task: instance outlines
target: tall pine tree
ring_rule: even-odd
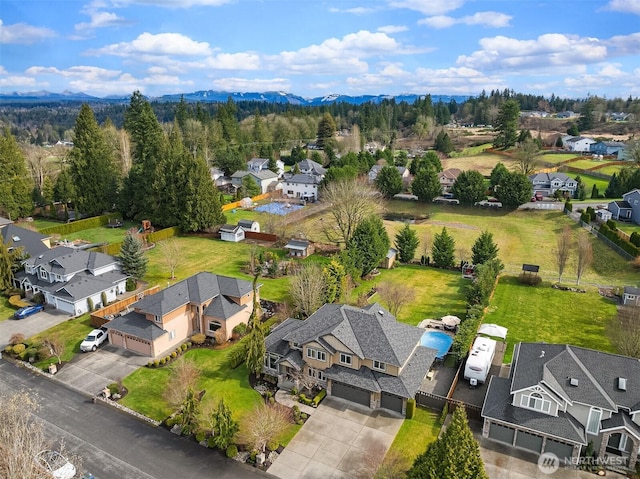
[[[22,217],[29,216],[33,210],[33,204],[31,196],[33,188],[33,183],[27,169],[25,159],[14,138],[7,128],[0,135],[0,215],[5,216],[13,220]]]
[[[120,257],[121,267],[123,272],[137,280],[142,278],[146,272],[148,259],[144,255],[141,241],[133,235],[127,234],[121,245]]]
[[[404,227],[395,235],[395,245],[398,251],[399,261],[403,263],[408,263],[412,261],[416,250],[419,245],[420,241],[415,230],[410,228],[409,223],[405,223]]]

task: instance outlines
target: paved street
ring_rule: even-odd
[[[256,469],[226,458],[217,452],[200,446],[192,440],[178,437],[161,428],[157,428],[101,403],[95,404],[86,396],[17,366],[10,362],[0,360],[0,392],[23,391],[27,394],[39,397],[41,408],[36,415],[45,422],[47,431],[55,442],[63,440],[67,450],[82,457],[86,470],[93,473],[97,479],[170,479],[230,478],[273,477]]]

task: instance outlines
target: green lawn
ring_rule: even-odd
[[[10,305],[7,297],[0,296],[0,322],[11,318],[16,310],[17,309]]]
[[[608,186],[609,180],[600,178],[586,174],[570,174],[570,176],[574,178],[579,175],[581,179],[585,186],[585,190],[587,194],[587,200],[591,200],[591,194],[594,184],[596,185],[600,194],[603,196]],[[611,200],[602,198],[602,202],[605,204]]]
[[[487,143],[485,144],[479,145],[471,147],[464,148],[462,152],[451,152],[449,156],[452,158],[461,157],[465,157],[478,155],[482,153],[487,149],[492,147],[492,143]]]
[[[252,245],[245,243],[235,243],[198,237],[187,236],[175,238],[179,245],[182,256],[176,271],[176,279],[170,281],[173,283],[203,271],[249,280],[253,278],[244,272],[244,267],[249,259]],[[143,279],[151,285],[160,285],[163,289],[169,281],[169,271],[163,263],[161,248],[153,248],[146,253],[149,260],[147,273]],[[263,284],[260,292],[262,298],[274,301],[284,301],[288,296],[288,277],[284,277],[276,279],[261,278],[259,282]],[[284,256],[284,250],[274,250],[273,251]]]
[[[40,344],[45,339],[49,337],[57,337],[64,343],[64,351],[61,357],[62,362],[72,360],[74,355],[80,353],[80,344],[93,328],[90,323],[90,316],[86,314],[76,318],[70,319],[32,337],[31,339],[34,345]],[[39,361],[35,364],[37,367],[46,368],[50,364],[57,362],[57,358],[53,357],[48,359]]]
[[[582,159],[568,164],[566,165],[575,168],[587,170],[594,167],[603,165],[604,163],[601,161],[596,161],[588,158],[587,156]]]
[[[366,292],[376,285],[382,282],[389,282],[397,284],[403,284],[414,289],[416,297],[411,302],[401,309],[397,319],[401,322],[416,326],[421,320],[428,318],[436,318],[451,314],[462,317],[464,316],[466,304],[464,290],[468,284],[468,280],[463,279],[458,271],[449,271],[416,265],[400,265],[390,270],[380,270],[380,275],[369,281],[364,282],[355,289],[352,295],[352,300],[356,299],[358,294]],[[385,306],[384,302],[376,293],[369,302],[379,302]]]
[[[103,226],[87,229],[73,233],[67,234],[62,236],[58,235],[60,240],[67,240],[71,241],[76,240],[84,240],[93,243],[114,243],[123,241],[130,227],[139,227],[139,224],[131,221],[125,221],[122,227],[118,228],[108,228],[107,226]]]
[[[618,228],[619,229],[626,233],[630,235],[634,232],[640,233],[640,225],[638,225],[631,223],[624,223],[617,221],[616,224]]]
[[[563,162],[575,158],[576,156],[580,156],[573,153],[548,153],[546,154],[542,154],[539,158],[542,162],[554,164],[559,164]]]
[[[620,165],[610,165],[608,166],[607,166],[597,170],[600,174],[601,173],[608,175],[612,175],[615,173],[620,173],[622,166]]]
[[[405,419],[387,454],[392,451],[407,459],[409,467],[418,455],[422,454],[426,449],[427,445],[432,442],[437,438],[441,427],[439,423],[439,413],[418,407],[416,407],[415,415],[413,419]]]
[[[183,358],[192,360],[196,363],[202,372],[197,386],[199,390],[206,390],[202,403],[203,407],[210,402],[214,403],[223,397],[232,410],[235,419],[240,419],[262,401],[261,395],[250,386],[248,380],[248,373],[245,364],[235,369],[229,369],[226,363],[228,355],[234,346],[225,349],[217,350],[200,348],[188,350]],[[123,383],[129,392],[121,401],[124,405],[156,420],[163,420],[173,412],[163,398],[162,394],[170,377],[170,371],[169,367],[153,368],[142,367],[124,379]]]
[[[528,342],[567,343],[579,346],[605,351],[615,352],[606,333],[611,320],[616,315],[616,307],[615,303],[599,295],[595,288],[588,288],[588,293],[577,293],[553,289],[547,281],[535,287],[520,284],[516,277],[504,276],[500,280],[484,319],[484,323],[494,323],[508,328],[507,345],[504,362],[510,364],[514,345],[521,341]]]
[[[39,231],[49,227],[58,226],[62,224],[64,224],[64,222],[47,219],[41,218],[34,218],[34,220],[31,224],[35,226],[35,228]],[[20,224],[19,225],[19,226],[24,227],[24,225]]]

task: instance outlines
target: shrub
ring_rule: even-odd
[[[406,411],[406,418],[409,419],[413,419],[415,412],[415,399],[411,398],[407,400]]]
[[[187,349],[192,347],[193,343],[190,341],[189,340],[186,344]]]
[[[29,347],[26,351],[28,359],[29,358],[33,358],[33,360],[37,360],[39,355],[38,350],[36,347]]]
[[[247,325],[244,323],[240,323],[233,328],[232,333],[240,336],[244,336],[246,333],[247,329]]]
[[[133,278],[129,278],[126,280],[126,284],[125,288],[127,292],[129,292],[134,291],[137,287],[137,281]]]
[[[199,334],[194,334],[191,338],[191,340],[194,344],[199,345],[203,345],[206,340],[206,335],[202,333],[197,333]]]
[[[25,338],[24,334],[20,333],[14,333],[11,337],[9,341],[10,346],[11,345],[16,345],[24,342]]]
[[[115,394],[119,394],[120,392],[120,386],[116,383],[112,383],[107,386],[112,396]]]
[[[300,394],[299,398],[298,399],[299,402],[306,405],[310,405],[312,401],[311,399],[306,397],[304,394]]]
[[[154,366],[153,362],[151,361],[149,361],[146,365],[147,368],[150,368]]]
[[[110,214],[93,217],[62,224],[42,229],[40,233],[45,235],[58,234],[62,236],[71,234],[80,231],[107,225],[110,219],[117,219],[121,217],[120,213],[112,213]]]
[[[204,432],[200,432],[195,435],[195,438],[198,443],[199,443],[205,440],[206,438],[206,433]]]
[[[188,347],[189,346],[185,343],[180,346],[181,351],[187,351]]]
[[[173,359],[177,358],[177,354],[175,351],[171,353],[171,358]]]
[[[228,458],[232,458],[236,457],[238,453],[238,449],[236,445],[235,444],[231,444],[233,445],[228,446],[226,450],[226,455]]]
[[[28,357],[28,351],[26,348],[25,350],[17,354],[18,359],[22,361],[26,361]]]
[[[228,358],[228,366],[232,369],[236,368],[243,364],[245,360],[247,355],[246,350],[246,346],[242,343],[240,343],[229,353]]]
[[[102,306],[104,307],[108,304],[106,292],[103,291],[101,294],[101,296]]]
[[[20,343],[12,346],[12,350],[14,354],[18,355],[22,353],[26,350],[26,346],[24,344]]]
[[[305,420],[309,417],[307,413],[302,412],[301,414],[300,412],[300,418],[303,420]]]
[[[637,232],[632,232],[632,233],[630,236],[630,242],[637,247],[640,247],[640,234]]]
[[[276,440],[270,440],[266,445],[267,449],[270,451],[276,451],[279,447],[279,442]]]
[[[90,312],[94,311],[94,303],[92,299],[88,297],[87,302],[88,309]]]
[[[258,451],[256,450],[252,450],[250,453],[249,459],[250,461],[255,463],[256,459],[257,454],[258,456]]]
[[[296,388],[292,388],[291,390],[291,394],[295,396],[296,395],[298,394],[298,389]],[[294,406],[294,408],[296,407],[298,406]]]
[[[215,342],[218,344],[224,344],[224,343],[226,339],[224,332],[220,329],[219,328],[216,332],[215,330],[214,336]]]
[[[275,403],[275,399],[273,396],[268,398],[268,401],[270,405],[274,405]]]
[[[165,363],[170,363],[171,361],[171,357],[169,356],[167,356],[163,359],[165,359]]]
[[[147,240],[149,243],[153,243],[167,239],[179,235],[179,227],[171,227],[169,228],[165,228],[151,233],[147,236]]]
[[[565,203],[565,210],[569,212],[572,212],[573,208],[573,206],[571,202],[570,202],[568,198],[567,201]]]
[[[312,406],[315,407],[317,407],[321,400],[325,398],[327,393],[325,389],[323,389],[313,398],[312,402]]]
[[[159,360],[159,364],[162,365],[166,364],[165,363],[165,358],[163,358]]]
[[[45,301],[44,294],[40,292],[35,294],[34,294],[31,301],[37,304],[44,305],[45,303]]]
[[[212,436],[208,438],[207,443],[207,447],[210,448],[214,448],[216,447],[215,440],[213,436]]]

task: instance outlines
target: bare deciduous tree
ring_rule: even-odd
[[[290,292],[293,304],[296,310],[305,318],[309,316],[324,304],[324,296],[326,284],[322,271],[319,265],[314,263],[305,263],[291,276],[290,287]]]
[[[515,158],[516,156],[515,170],[520,173],[528,175],[534,171],[537,165],[540,154],[540,150],[537,144],[532,139],[528,139],[521,143],[520,143],[516,149]]]
[[[583,275],[593,262],[593,253],[591,239],[588,234],[584,232],[580,234],[578,240],[576,262],[576,276],[577,274],[576,284],[579,284]]]
[[[34,180],[36,187],[42,192],[45,178],[51,174],[52,170],[51,164],[48,161],[49,152],[44,148],[34,145],[24,145],[23,147],[28,166]]]
[[[178,408],[186,399],[190,390],[195,390],[196,385],[200,375],[200,371],[195,362],[182,357],[174,362],[170,367],[171,373],[167,386],[164,392],[164,398],[171,407]]]
[[[54,335],[48,337],[43,340],[42,345],[40,352],[43,357],[56,357],[58,364],[61,364],[61,357],[65,350],[64,343],[59,336]]]
[[[255,450],[263,452],[266,450],[266,446],[270,441],[274,440],[287,429],[292,422],[291,411],[287,408],[277,403],[271,404],[262,403],[255,408],[252,412],[244,416],[241,422],[238,437],[239,442],[246,445]]]
[[[422,253],[424,257],[428,256],[431,249],[432,237],[431,232],[427,230],[424,233],[421,240],[422,249]]]
[[[409,469],[410,465],[409,461],[399,453],[391,450],[387,452],[387,449],[380,440],[374,440],[364,448],[364,454],[361,460],[361,465],[356,473],[356,477],[360,479],[400,479],[405,477],[405,472]]]
[[[569,257],[572,244],[571,226],[565,225],[561,235],[557,239],[557,243],[555,251],[555,257],[558,270],[558,282],[560,282]]]
[[[630,357],[640,358],[640,307],[636,306],[620,306],[618,309],[617,317],[612,328],[610,328],[610,334],[612,341],[616,348],[618,353]]]
[[[403,307],[415,299],[415,289],[406,285],[406,284],[386,282],[381,282],[376,288],[376,290],[382,300],[386,305],[391,314],[397,317]]]
[[[175,271],[178,265],[181,255],[180,248],[177,241],[174,239],[167,239],[158,243],[162,256],[162,260],[165,265],[169,270],[170,274],[170,279],[175,279]]]
[[[330,212],[335,224],[335,230],[331,221],[324,221],[324,232],[330,242],[349,244],[355,229],[361,221],[370,216],[379,214],[384,210],[380,193],[363,180],[355,179],[345,179],[331,182],[322,190],[322,197],[324,201],[331,204]]]

